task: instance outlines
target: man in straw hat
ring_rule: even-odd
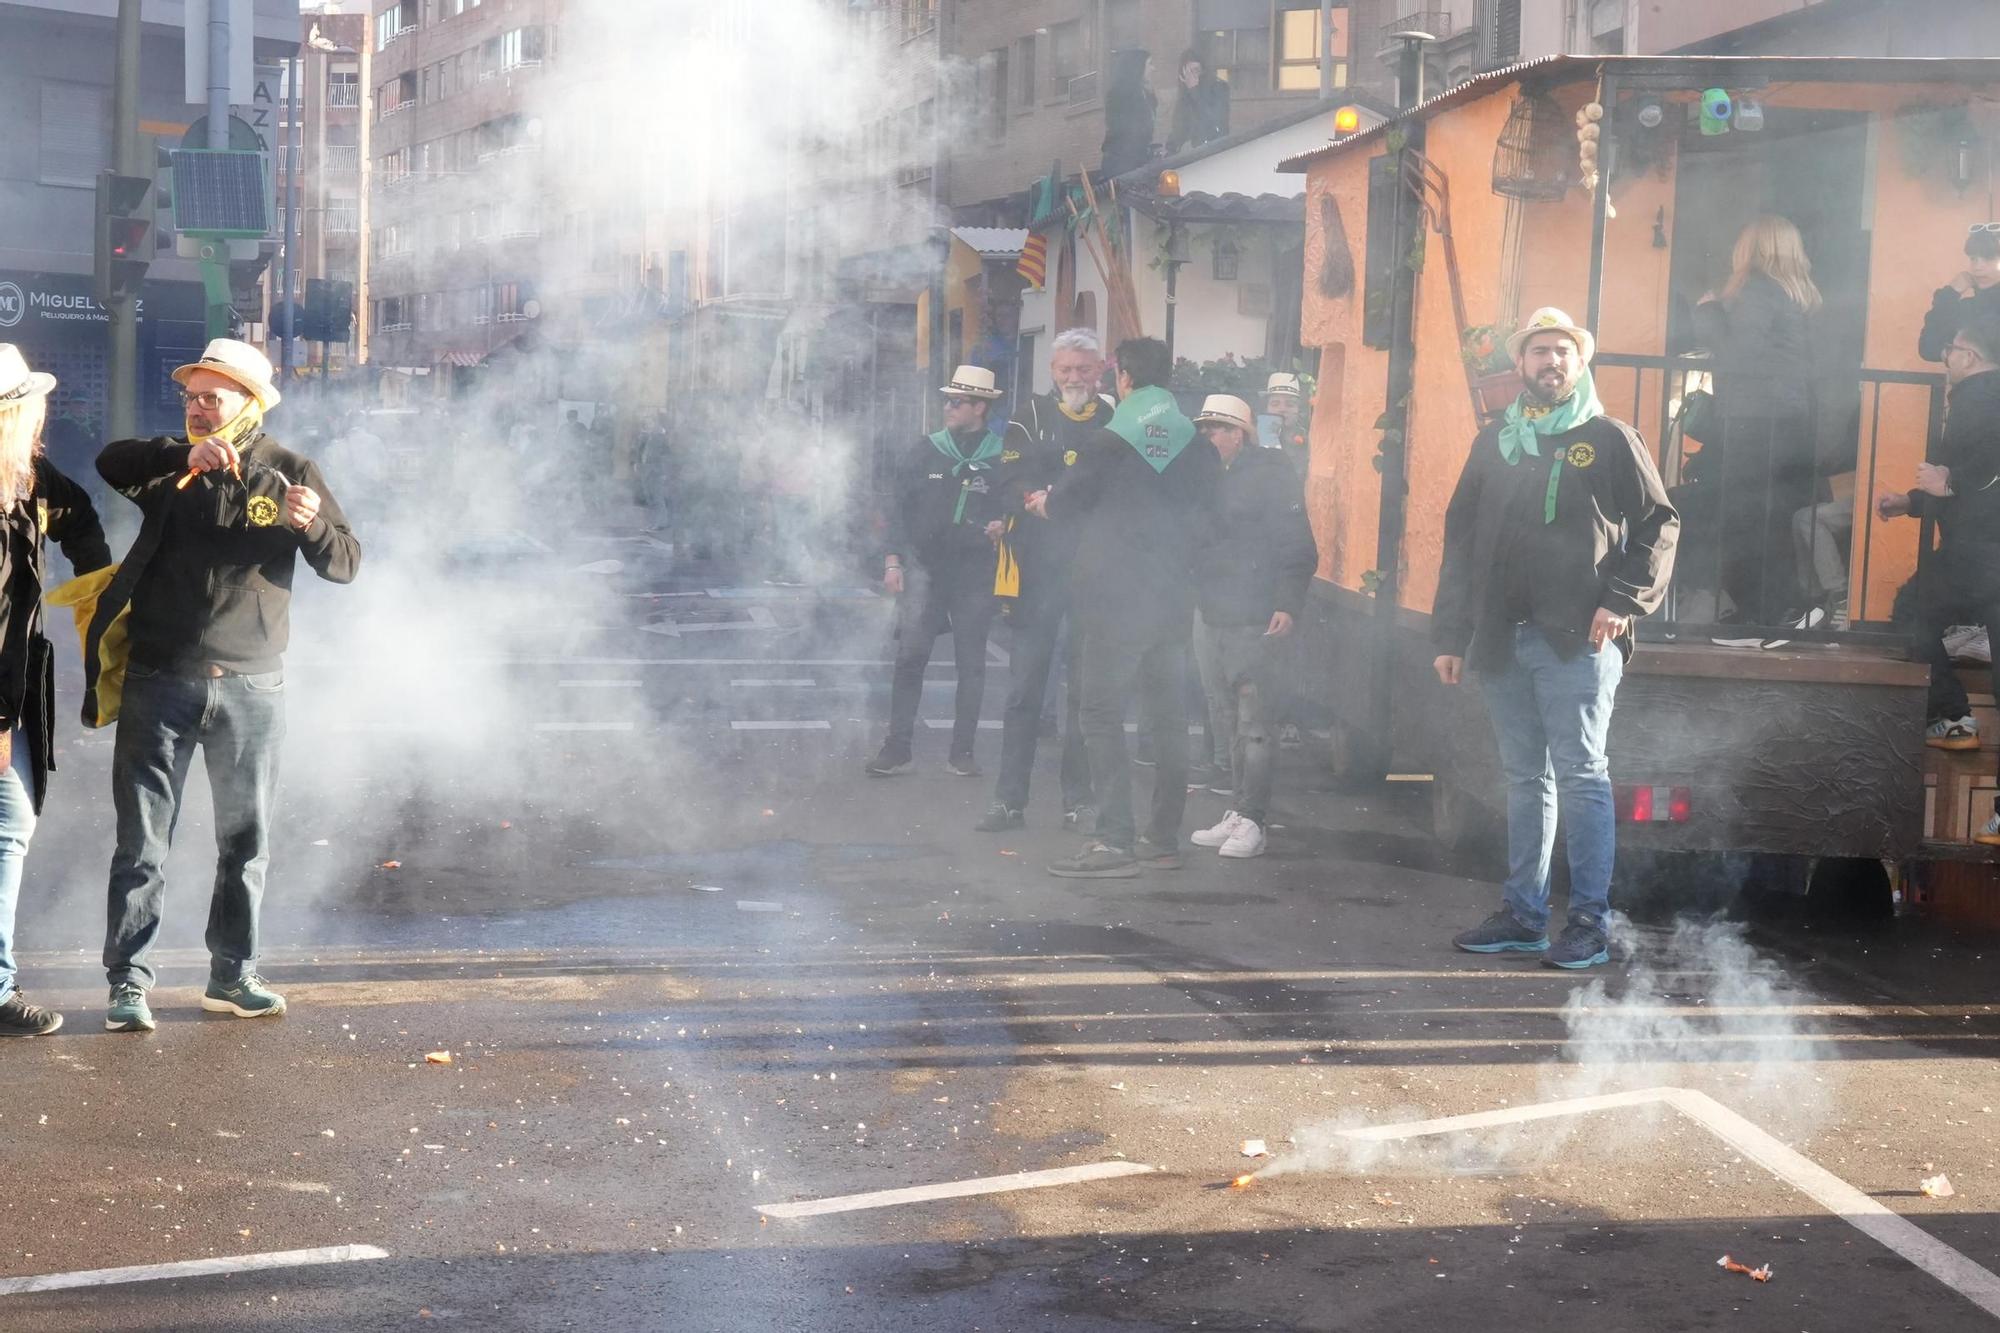
[[[1221,463],[1212,448],[1188,448],[1196,432],[1166,386],[1173,362],[1167,345],[1153,338],[1126,340],[1116,351],[1120,405],[1107,426],[1084,441],[1077,461],[1046,491],[1029,497],[1028,509],[1039,517],[1079,523],[1079,542],[1073,580],[1074,611],[1084,634],[1081,717],[1093,785],[1100,802],[1095,842],[1049,868],[1064,879],[1134,877],[1144,868],[1177,869],[1187,779],[1185,645],[1191,633],[1195,555],[1210,526]],[[1156,763],[1151,820],[1145,837],[1137,836],[1123,727],[1128,704],[1137,695],[1142,726],[1152,733]]]
[[[984,686],[987,636],[997,607],[994,590],[996,554],[987,526],[1005,517],[997,478],[1005,450],[1002,440],[987,424],[994,402],[1001,397],[992,370],[964,364],[940,391],[945,397],[944,428],[914,444],[899,467],[899,491],[884,568],[884,588],[897,597],[897,640],[888,732],[881,749],[863,769],[868,776],[885,777],[908,771],[913,764],[913,737],[925,673],[937,636],[952,632],[957,677],[953,729],[946,771],[958,776],[978,776],[974,747]]]
[[[246,1018],[282,1014],[286,1001],[256,971],[259,908],[266,877],[284,719],[284,669],[291,584],[299,557],[330,583],[350,583],[359,569],[360,547],[315,463],[282,447],[263,430],[264,417],[280,401],[267,358],[243,342],[218,338],[196,362],[174,370],[186,410],[186,437],[115,441],[98,456],[99,474],[143,512],[142,530],[96,613],[95,626],[129,602],[129,655],[111,767],[117,838],[111,865],[104,963],[111,986],[105,1027],[116,1032],[153,1030],[147,994],[157,977],[147,958],[159,932],[165,888],[163,871],[193,751],[203,749],[215,808],[218,857],[206,939],[212,959],[202,1009]]]
[[[62,1014],[27,1002],[17,983],[13,939],[16,908],[26,854],[44,801],[52,757],[54,726],[52,649],[44,635],[42,606],[47,539],[55,539],[78,576],[109,565],[110,555],[100,523],[85,490],[55,469],[42,454],[41,443],[54,376],[32,371],[17,346],[0,343],[0,1036],[29,1037],[53,1032],[62,1025]]]
[[[1216,826],[1193,833],[1189,841],[1230,858],[1252,858],[1265,854],[1267,815],[1278,741],[1271,725],[1273,646],[1290,634],[1304,604],[1318,560],[1315,539],[1304,511],[1302,491],[1289,464],[1274,451],[1255,447],[1255,421],[1248,403],[1234,396],[1212,394],[1194,419],[1222,464],[1213,535],[1198,558],[1195,647],[1216,746],[1228,755],[1236,804]]]
[[[1480,673],[1507,786],[1509,865],[1500,911],[1453,940],[1458,949],[1479,953],[1536,952],[1552,967],[1584,968],[1608,961],[1607,917],[1615,848],[1615,810],[1606,757],[1606,737],[1635,619],[1658,608],[1670,578],[1679,522],[1644,443],[1630,426],[1605,415],[1589,370],[1595,340],[1559,310],[1545,307],[1508,341],[1524,387],[1503,417],[1480,430],[1447,511],[1443,562],[1433,615],[1437,675],[1446,686],[1460,685],[1467,664]],[[1549,881],[1559,811],[1566,834],[1572,885],[1565,928],[1551,947]]]

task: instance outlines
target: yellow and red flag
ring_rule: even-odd
[[[1047,275],[1047,253],[1048,241],[1045,233],[1036,232],[1029,235],[1024,243],[1017,265],[1017,273],[1032,287],[1038,290],[1045,287]]]

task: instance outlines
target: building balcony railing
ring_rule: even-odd
[[[1079,106],[1098,99],[1100,79],[1097,71],[1093,71],[1068,79],[1066,90],[1067,101],[1070,106]]]
[[[351,109],[358,108],[360,104],[360,90],[358,84],[329,84],[327,88],[327,107],[335,109]]]
[[[359,161],[359,150],[357,145],[327,145],[321,163],[321,171],[331,174],[351,174],[358,171]]]
[[[1395,47],[1394,35],[1401,32],[1420,31],[1442,40],[1458,31],[1452,10],[1434,7],[1407,12],[1383,27],[1380,32],[1379,49],[1386,52]]]

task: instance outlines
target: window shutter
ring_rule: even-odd
[[[1495,53],[1498,65],[1506,65],[1519,61],[1521,46],[1521,0],[1498,0],[1495,24]]]
[[[110,166],[110,115],[109,90],[91,85],[46,81],[41,84],[40,184],[94,188],[99,173]]]

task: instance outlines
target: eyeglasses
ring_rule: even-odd
[[[949,397],[944,401],[947,408],[959,407],[971,405],[982,400],[959,397]]]
[[[1981,222],[1971,224],[1968,229],[1968,234],[1993,233],[2000,233],[2000,222]]]
[[[183,404],[188,407],[199,407],[209,411],[219,410],[223,404],[222,397],[219,391],[206,391],[201,393],[181,395]]]

